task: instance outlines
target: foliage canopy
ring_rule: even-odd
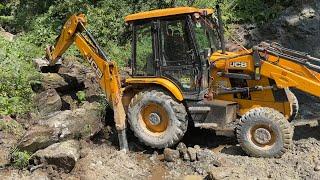
[[[122,66],[126,64],[131,54],[130,33],[124,22],[124,17],[129,14],[137,12],[161,8],[192,5],[198,7],[213,7],[220,1],[223,12],[223,18],[227,25],[234,23],[255,23],[262,24],[276,17],[279,12],[286,6],[294,2],[294,0],[223,0],[160,0],[156,1],[142,0],[110,0],[106,1],[100,0],[2,0],[0,3],[0,27],[4,28],[5,30],[18,35],[15,42],[9,42],[0,37],[0,114],[18,114],[27,112],[31,106],[32,91],[30,87],[30,82],[37,79],[38,75],[31,65],[31,58],[40,57],[44,55],[43,49],[48,44],[53,44],[65,21],[72,14],[81,12],[87,15],[89,23],[89,29],[109,55]],[[79,56],[74,47],[67,52],[71,55]]]

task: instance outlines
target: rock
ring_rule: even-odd
[[[67,89],[68,85],[69,85],[65,80],[63,77],[56,73],[43,73],[42,76],[42,85],[44,88],[45,89],[50,89],[63,90]]]
[[[54,165],[62,169],[66,172],[70,172],[74,167],[76,163],[80,157],[80,145],[78,141],[74,140],[71,140],[60,143],[56,143],[51,145],[45,149],[37,151],[32,157],[32,159],[36,165],[43,164],[50,165]]]
[[[12,138],[15,138],[20,139],[23,134],[25,133],[25,129],[23,127],[19,122],[13,119],[9,116],[4,116],[3,119],[0,119],[0,132],[3,132],[0,134],[0,140],[1,138],[1,143],[6,144],[8,144],[7,140],[8,141],[12,141]],[[3,137],[1,137],[1,136],[5,136]],[[12,136],[14,137],[9,137]]]
[[[55,130],[56,129],[43,126],[33,126],[22,139],[18,143],[17,147],[21,150],[25,150],[30,152],[34,152],[40,149],[41,149],[45,148],[54,143],[58,142],[59,139],[57,133],[56,135]]]
[[[300,19],[301,18],[297,15],[293,16],[290,16],[284,17],[286,23],[290,26],[295,26],[299,23]]]
[[[176,149],[180,152],[180,156],[186,161],[190,161],[190,158],[188,153],[187,146],[182,142],[181,142],[177,145]]]
[[[202,176],[196,175],[188,175],[184,177],[183,180],[203,180]]]
[[[64,59],[63,63],[60,67],[58,73],[58,74],[64,78],[67,83],[68,83],[69,87],[74,88],[71,90],[79,90],[84,88],[84,82],[86,77],[86,73],[91,71],[90,68],[88,68],[83,65],[79,62],[78,63],[78,59]],[[99,83],[96,84],[99,86]]]
[[[66,59],[64,59],[63,63],[60,67],[58,73],[59,74],[64,77],[72,79],[72,81],[76,80],[78,84],[84,82],[86,74],[87,73],[91,71],[91,69],[86,67],[79,62],[78,59],[70,58]]]
[[[201,148],[199,145],[198,145],[194,145],[194,147],[197,151],[202,149]]]
[[[100,99],[101,99],[101,95],[103,95],[103,93],[99,85],[99,82],[94,72],[89,72],[88,74],[87,72],[84,83],[85,88],[84,91],[86,95],[86,99],[90,102],[97,101]]]
[[[303,8],[303,9],[300,14],[301,14],[301,17],[306,18],[312,18],[316,17],[316,13],[314,9],[311,7],[307,7]]]
[[[28,150],[32,152],[36,150],[44,148],[56,142],[75,138],[77,139],[79,138],[86,139],[92,136],[101,130],[103,126],[101,121],[104,115],[103,110],[98,103],[84,103],[81,108],[76,109],[73,111],[69,110],[53,113],[43,119],[38,120],[39,125],[31,128],[28,132],[27,135],[22,138],[19,148],[23,150]]]
[[[222,163],[220,159],[216,158],[215,158],[211,160],[210,163],[211,164],[216,167],[221,167],[222,165]]]
[[[0,168],[6,166],[8,164],[10,164],[10,149],[8,148],[0,147]]]
[[[320,171],[320,163],[316,163],[315,168],[314,166],[314,171]]]
[[[153,162],[155,162],[156,159],[157,161],[158,156],[158,152],[156,151],[155,150],[149,159]]]
[[[228,178],[229,180],[232,174],[236,174],[236,177],[239,174],[244,174],[243,169],[234,167],[217,167],[207,172],[208,174],[207,178],[205,179],[212,180],[218,180]],[[252,179],[252,177],[248,178],[245,179]]]
[[[33,62],[34,66],[40,71],[43,72],[42,76],[42,88],[45,89],[49,89],[53,88],[57,90],[58,92],[65,93],[65,91],[77,91],[84,88],[84,83],[86,72],[86,67],[79,62],[75,61],[71,61],[68,59],[64,60],[62,65],[61,63],[53,66],[48,66],[49,64],[47,60],[43,59],[34,59]],[[40,89],[38,88],[33,88],[36,89]],[[99,82],[98,85],[96,86],[99,86]]]
[[[77,108],[78,108],[77,101],[73,99],[70,95],[66,95],[61,97],[62,101],[62,109],[67,110],[73,110]]]
[[[163,152],[164,156],[164,159],[169,162],[173,162],[177,160],[178,158],[179,160],[180,154],[178,150],[174,150],[169,148],[165,148]]]
[[[37,106],[37,108],[42,116],[44,116],[49,114],[53,112],[61,110],[62,104],[61,98],[60,97],[55,89],[48,89],[36,95],[34,99],[35,103]]]
[[[15,35],[11,34],[11,33],[0,30],[0,36],[9,41],[13,42],[15,37]]]
[[[181,151],[183,151],[187,149],[187,146],[182,142],[181,142],[177,145],[176,150]]]
[[[101,108],[99,103],[91,103],[85,102],[81,107],[72,111],[70,110],[62,111],[49,117],[48,119],[44,119],[39,121],[40,125],[51,127],[56,129],[59,133],[59,138],[62,139],[70,137],[71,138],[78,138],[80,137],[85,139],[90,137],[95,134],[101,130],[103,126],[101,121],[103,118],[104,113],[102,108]]]
[[[197,155],[196,157],[197,153],[197,150],[195,148],[189,147],[187,149],[188,155],[190,159],[190,161],[196,161],[197,159]]]
[[[206,179],[213,180],[218,180],[223,179],[229,176],[230,174],[230,172],[226,171],[228,172],[224,171],[213,170],[209,172],[208,173],[208,178]]]
[[[213,152],[207,149],[203,149],[205,150],[201,150],[197,152],[197,160],[201,161],[204,160],[214,157],[215,157]]]
[[[39,58],[35,59],[33,59],[33,64],[35,68],[39,71],[41,71],[43,67],[48,67],[49,65],[49,61],[45,59]]]

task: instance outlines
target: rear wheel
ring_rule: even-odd
[[[149,146],[156,148],[163,148],[172,146],[181,140],[187,129],[188,124],[187,115],[185,108],[183,104],[176,101],[168,95],[159,91],[154,90],[148,91],[141,92],[134,96],[128,108],[128,118],[130,126],[135,135],[140,141]]]
[[[291,144],[292,140],[293,130],[290,124],[281,113],[271,108],[261,107],[252,109],[245,114],[241,119],[236,129],[237,138],[240,145],[244,151],[248,154],[252,156],[259,157],[279,157],[287,151]]]

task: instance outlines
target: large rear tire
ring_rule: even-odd
[[[271,108],[263,107],[254,108],[249,111],[244,115],[242,117],[236,129],[236,133],[237,137],[239,143],[242,148],[248,155],[256,157],[281,157],[288,149],[291,146],[293,133],[293,129],[290,124],[284,116],[279,112]]]
[[[136,95],[132,98],[131,102],[128,108],[128,121],[132,130],[137,138],[142,142],[148,146],[159,149],[173,146],[181,140],[184,135],[186,131],[188,126],[187,113],[183,104],[176,101],[170,96],[162,92],[155,90],[147,91],[141,92]]]

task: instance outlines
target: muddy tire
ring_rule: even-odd
[[[291,106],[291,110],[290,117],[288,119],[289,123],[290,122],[296,119],[297,116],[299,111],[299,103],[297,98],[293,92],[287,88],[286,90],[285,88],[285,91],[286,93]]]
[[[242,148],[248,155],[256,157],[281,157],[287,150],[291,146],[293,133],[293,129],[290,124],[284,116],[279,112],[271,108],[260,107],[258,108],[254,108],[249,111],[244,115],[242,117],[236,129],[236,133],[237,137],[239,143]]]
[[[160,91],[153,90],[151,91],[147,91],[141,92],[134,96],[131,101],[128,108],[128,121],[132,130],[137,138],[143,143],[148,146],[159,149],[173,146],[181,140],[185,133],[187,129],[188,125],[187,113],[183,104],[176,101],[170,96]]]

